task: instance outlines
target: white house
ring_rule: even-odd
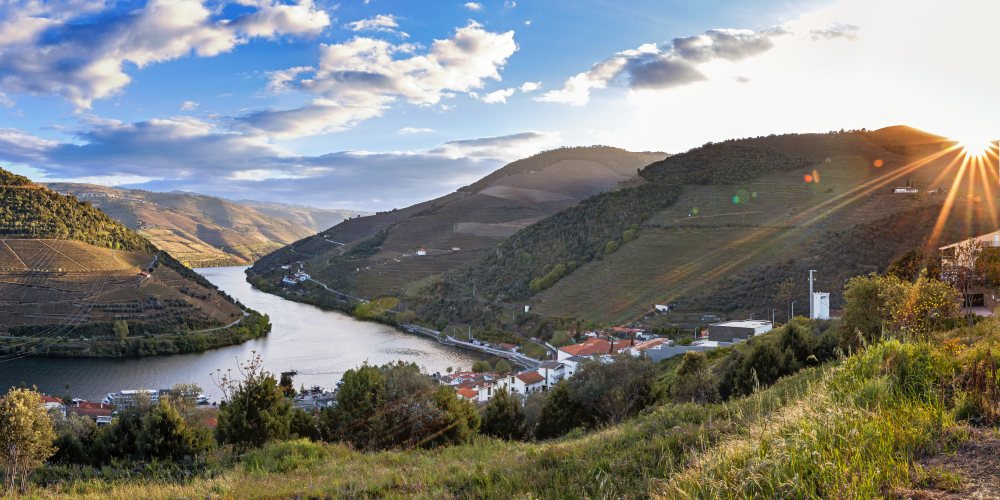
[[[661,313],[665,313],[670,311],[670,307],[669,305],[661,304],[655,304],[654,307],[656,311]]]
[[[504,379],[503,386],[509,393],[516,394],[525,395],[543,390],[545,386],[545,378],[537,370],[528,370],[510,376]]]
[[[553,387],[560,380],[566,378],[566,368],[563,363],[556,361],[545,361],[539,365],[537,372],[543,376],[545,380],[545,386],[549,388]]]

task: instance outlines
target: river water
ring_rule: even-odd
[[[238,361],[249,359],[253,350],[261,355],[266,369],[277,374],[283,371],[297,371],[295,385],[334,387],[344,372],[363,363],[381,364],[397,360],[413,361],[430,373],[451,367],[468,369],[477,358],[473,353],[441,345],[431,339],[401,332],[383,324],[359,321],[342,313],[326,311],[253,289],[245,280],[244,267],[196,269],[214,284],[249,307],[269,315],[273,328],[267,337],[237,345],[196,354],[120,359],[64,358],[27,358],[0,363],[0,394],[13,385],[33,385],[45,393],[99,400],[108,393],[124,389],[149,388],[168,388],[178,383],[195,382],[216,402],[222,393],[214,384],[212,375],[219,369],[235,369]]]

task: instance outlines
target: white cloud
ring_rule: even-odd
[[[432,133],[436,131],[431,128],[409,127],[404,127],[398,130],[398,134],[403,135],[411,135],[415,134]]]
[[[707,79],[699,67],[716,60],[739,61],[764,53],[774,47],[773,37],[788,34],[784,29],[778,28],[758,33],[750,30],[717,29],[708,31],[700,35],[673,39],[671,43],[662,45],[644,44],[635,49],[620,52],[607,59],[596,64],[589,70],[568,78],[560,89],[551,90],[536,98],[540,101],[561,103],[579,106],[589,102],[591,91],[605,88],[615,79],[624,79],[632,89],[676,87]]]
[[[529,93],[533,92],[537,90],[542,86],[541,82],[533,82],[529,81],[523,83],[519,88],[521,92],[525,93]]]
[[[477,2],[468,2],[464,4],[465,8],[472,11],[482,11],[483,9],[483,5]]]
[[[526,132],[504,136],[452,141],[430,151],[431,153],[440,155],[450,158],[463,158],[486,159],[507,162],[526,157],[546,149],[550,149],[559,143],[560,137],[558,133],[544,132]]]
[[[180,107],[181,110],[186,111],[192,111],[199,107],[199,103],[194,101],[189,100],[183,102]]]
[[[369,118],[379,115],[394,102],[400,99],[418,106],[436,105],[457,92],[468,92],[482,87],[487,80],[500,80],[500,69],[518,48],[514,40],[514,32],[496,33],[486,31],[479,23],[471,22],[466,26],[457,29],[451,38],[434,41],[424,53],[417,53],[417,48],[410,44],[394,44],[388,41],[358,36],[342,44],[321,44],[319,64],[313,68],[297,68],[273,73],[270,87],[298,89],[317,96],[312,102],[297,109],[258,111],[239,118],[244,128],[281,137],[297,137],[341,130]]]
[[[573,142],[599,142],[631,149],[657,149],[677,152],[711,141],[776,133],[811,132],[904,124],[952,137],[987,133],[1000,138],[1000,95],[995,89],[1000,77],[1000,66],[983,62],[995,58],[994,20],[1000,18],[1000,2],[958,2],[945,9],[932,0],[887,0],[878,2],[840,0],[827,7],[791,20],[785,27],[791,34],[773,39],[774,47],[756,56],[735,62],[721,59],[697,66],[706,79],[699,84],[661,88],[641,88],[611,95],[609,100],[590,104],[595,108],[593,121],[577,125],[579,130],[600,130],[608,135],[579,131],[584,138],[572,137]],[[670,134],[663,134],[664,117],[684,126],[670,127]],[[612,108],[615,120],[607,120]]]
[[[0,160],[23,164],[46,175],[38,181],[76,181],[100,179],[118,184],[133,182],[146,189],[163,190],[177,189],[229,197],[284,201],[292,200],[317,206],[330,206],[347,201],[354,208],[379,209],[405,206],[448,193],[498,168],[501,164],[558,145],[558,135],[535,132],[448,142],[434,149],[377,153],[344,151],[315,156],[300,156],[276,147],[259,136],[227,133],[206,122],[186,117],[140,122],[95,121],[89,128],[78,132],[73,142],[58,142],[35,137],[18,130],[0,129]],[[378,189],[381,201],[372,203],[369,192]]]
[[[125,70],[129,63],[139,68],[191,55],[210,57],[229,51],[253,38],[271,38],[282,35],[311,36],[319,34],[329,23],[328,15],[314,6],[311,0],[303,0],[290,4],[278,1],[260,0],[246,4],[253,9],[237,18],[221,19],[198,0],[149,0],[142,8],[125,13],[115,12],[102,2],[69,1],[46,4],[29,0],[15,0],[0,5],[0,37],[0,89],[8,93],[55,94],[62,96],[81,108],[89,108],[93,101],[111,96],[126,86],[132,80]],[[99,28],[92,24],[73,22],[84,16],[104,16]]]
[[[403,38],[409,38],[408,34],[398,30],[399,26],[397,19],[392,15],[383,15],[379,14],[372,18],[364,19],[352,22],[347,24],[347,28],[355,32],[380,32],[396,34]]]
[[[475,99],[487,104],[491,104],[506,103],[507,99],[515,93],[516,88],[507,88],[494,91],[481,96],[475,92],[470,92],[470,95]]]

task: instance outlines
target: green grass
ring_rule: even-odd
[[[953,450],[970,435],[955,417],[955,390],[972,361],[997,348],[1000,320],[990,320],[968,329],[949,332],[932,341],[911,342],[885,341],[840,361],[802,371],[748,397],[711,405],[660,405],[623,424],[586,433],[578,430],[559,440],[536,443],[506,442],[482,437],[469,444],[432,450],[391,451],[367,454],[336,445],[298,441],[272,444],[237,459],[234,464],[184,482],[127,480],[112,481],[88,480],[36,490],[38,496],[78,495],[96,497],[249,497],[330,496],[334,497],[505,498],[623,498],[657,496],[672,498],[735,498],[758,497],[803,498],[866,498],[890,496],[895,489],[914,486],[953,490],[961,487],[962,478],[949,471],[924,469],[913,464],[916,458]]]

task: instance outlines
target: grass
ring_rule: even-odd
[[[391,451],[365,454],[337,445],[299,441],[272,444],[236,459],[234,463],[186,481],[81,481],[35,490],[37,496],[79,495],[93,497],[307,497],[530,498],[617,498],[624,497],[715,498],[777,497],[786,498],[867,498],[891,496],[896,489],[914,486],[953,491],[962,487],[963,478],[954,473],[913,464],[918,458],[954,450],[969,437],[966,424],[956,419],[955,393],[970,365],[999,343],[1000,320],[990,320],[971,328],[948,332],[930,341],[885,341],[839,361],[802,371],[752,395],[715,405],[660,405],[623,424],[589,432],[576,431],[559,440],[529,443],[480,438],[469,444],[432,450]]]

